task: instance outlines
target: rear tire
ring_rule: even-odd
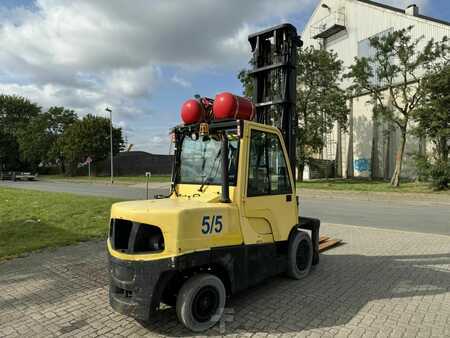
[[[288,248],[288,264],[287,275],[292,278],[299,280],[305,278],[309,273],[311,269],[313,257],[313,248],[311,239],[308,233],[301,231],[295,230],[291,237],[289,241]]]
[[[182,286],[178,294],[176,308],[178,318],[186,327],[192,331],[197,332],[205,331],[215,325],[221,317],[225,306],[226,296],[226,291],[223,282],[217,277],[211,274],[204,274],[196,275],[187,280]]]

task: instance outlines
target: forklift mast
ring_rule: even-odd
[[[253,80],[253,99],[256,109],[256,122],[278,127],[282,132],[290,160],[293,175],[295,176],[296,162],[296,137],[298,126],[296,107],[297,49],[303,44],[294,26],[290,24],[283,24],[249,35],[248,39],[251,45],[253,56],[251,62],[255,68],[249,73]]]

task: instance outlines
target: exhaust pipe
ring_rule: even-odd
[[[226,132],[224,132],[222,136],[221,148],[222,160],[222,188],[220,202],[225,203],[230,203],[231,201],[229,195],[229,176],[228,169],[229,165],[228,156],[228,138],[226,134]]]

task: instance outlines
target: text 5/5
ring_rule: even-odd
[[[206,234],[219,233],[223,230],[222,216],[220,215],[215,215],[210,218],[210,216],[203,216],[201,228],[202,233],[206,235]]]

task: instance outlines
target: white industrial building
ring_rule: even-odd
[[[450,23],[429,17],[420,14],[420,9],[414,5],[402,9],[367,0],[321,0],[307,23],[302,34],[304,47],[311,46],[333,50],[343,62],[346,70],[354,61],[355,57],[369,56],[374,51],[370,47],[369,38],[412,26],[413,38],[424,37],[423,44],[431,39],[440,40],[445,36],[450,36]],[[394,170],[397,145],[399,137],[393,126],[388,126],[384,123],[373,122],[372,106],[368,104],[369,96],[362,96],[349,99],[350,117],[348,133],[340,133],[337,128],[329,135],[325,135],[326,141],[326,147],[318,157],[327,160],[335,161],[337,177],[368,177],[373,170],[373,176],[380,178],[390,178]],[[402,176],[414,177],[415,173],[412,152],[423,151],[424,143],[410,136],[407,143],[404,166]],[[305,178],[309,178],[309,170],[305,170]],[[343,82],[344,88],[350,84]]]

